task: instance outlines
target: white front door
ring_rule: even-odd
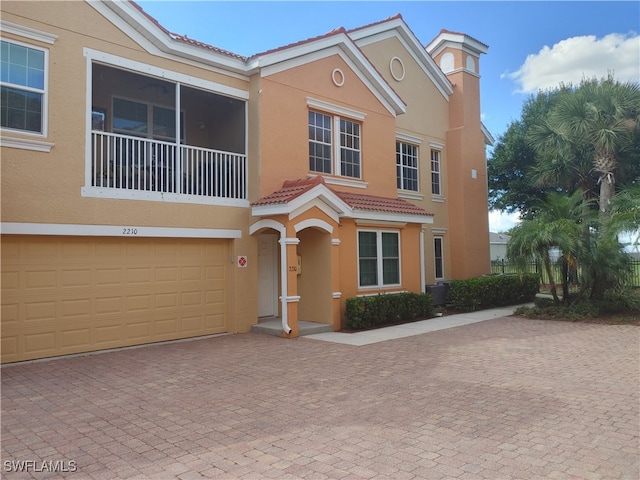
[[[269,234],[263,234],[258,236],[258,317],[277,316],[277,294],[278,290],[277,285],[277,257],[276,253],[277,241],[277,235]]]

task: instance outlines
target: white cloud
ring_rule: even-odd
[[[515,72],[501,75],[511,78],[520,86],[519,93],[534,93],[541,90],[557,87],[562,83],[578,85],[582,79],[595,77],[599,79],[607,76],[609,72],[613,73],[616,80],[638,82],[640,73],[640,36],[635,32],[627,35],[612,33],[598,39],[593,35],[572,37],[561,41],[551,47],[545,46],[536,54],[529,55],[522,66]]]
[[[520,222],[520,216],[519,212],[511,213],[507,213],[502,211],[496,210],[490,210],[489,213],[489,230],[496,233],[505,232],[510,229]]]

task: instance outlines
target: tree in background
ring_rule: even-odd
[[[522,218],[532,218],[539,203],[551,192],[571,194],[580,189],[586,198],[595,198],[601,190],[602,179],[608,183],[603,187],[606,193],[616,186],[623,187],[640,178],[640,101],[638,84],[618,83],[611,77],[601,80],[585,80],[577,87],[563,85],[553,90],[539,92],[524,104],[520,120],[512,122],[504,135],[499,138],[488,162],[489,208],[511,212],[520,211]]]
[[[569,302],[570,266],[575,266],[580,250],[580,243],[582,228],[582,213],[585,209],[582,191],[577,191],[571,196],[556,193],[549,194],[546,199],[537,205],[537,214],[534,218],[523,221],[509,232],[511,236],[508,246],[508,257],[517,263],[525,264],[533,259],[540,261],[544,268],[550,283],[550,290],[555,303],[560,303],[557,293],[550,254],[551,249],[558,248],[561,253],[563,302]]]
[[[512,123],[504,136],[499,139],[489,163],[490,207],[509,211],[520,210],[524,221],[510,232],[509,256],[513,259],[535,258],[541,261],[551,282],[551,292],[555,302],[559,303],[548,250],[554,247],[561,249],[563,301],[569,301],[568,274],[571,265],[581,265],[580,293],[570,301],[580,301],[585,298],[597,301],[604,300],[623,285],[630,266],[630,258],[623,253],[618,234],[624,231],[637,231],[640,227],[640,84],[616,82],[611,76],[601,80],[584,80],[578,87],[564,86],[549,92],[541,92],[524,104],[522,120]]]
[[[563,91],[557,98],[557,102],[542,121],[536,122],[527,134],[530,143],[539,155],[535,169],[538,181],[552,186],[564,183],[563,188],[574,186],[590,192],[594,178],[599,189],[599,209],[602,214],[609,212],[612,199],[615,193],[616,177],[619,167],[626,173],[626,165],[639,164],[640,98],[640,85],[632,83],[619,83],[611,76],[603,80],[585,80],[572,92]]]

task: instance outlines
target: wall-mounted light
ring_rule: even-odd
[[[199,123],[199,127],[201,130],[205,130],[206,129],[206,125],[205,122],[201,121]]]

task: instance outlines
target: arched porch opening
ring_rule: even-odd
[[[332,270],[332,251],[331,234],[327,231],[314,226],[298,231],[297,236],[300,241],[297,247],[299,262],[297,281],[297,290],[300,298],[298,306],[298,316],[299,320],[333,325]]]

